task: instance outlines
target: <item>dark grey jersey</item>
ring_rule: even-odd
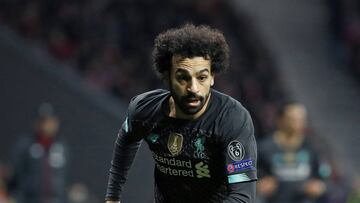
[[[306,138],[303,144],[296,150],[288,150],[284,149],[277,144],[271,135],[259,144],[259,169],[260,176],[268,176],[266,175],[274,176],[278,181],[278,188],[274,195],[268,198],[267,202],[272,203],[284,203],[288,202],[297,203],[310,203],[317,201],[306,196],[304,192],[304,182],[313,178],[320,178],[319,169],[320,165],[320,161],[316,152]]]
[[[164,90],[155,90],[135,97],[130,103],[127,118],[123,125],[116,142],[110,175],[106,200],[118,200],[129,168],[142,139],[146,141],[152,153],[155,163],[155,201],[168,203],[177,202],[250,202],[254,201],[255,189],[257,151],[252,121],[248,112],[239,102],[228,96],[211,89],[210,100],[205,113],[195,120],[178,119],[167,116],[169,92]]]

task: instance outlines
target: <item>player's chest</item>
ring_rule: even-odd
[[[271,160],[271,169],[273,173],[281,180],[288,181],[301,181],[307,179],[311,174],[311,169],[312,157],[310,152],[306,149],[300,149],[302,150],[292,152],[278,151],[275,152],[270,156],[268,160]]]
[[[145,141],[147,142],[150,149],[153,153],[159,156],[168,157],[176,157],[182,159],[194,159],[207,161],[213,158],[214,153],[214,149],[216,149],[216,146],[213,140],[213,136],[209,133],[205,131],[200,129],[182,128],[170,127],[156,128],[153,130],[145,137]]]
[[[186,128],[174,128],[170,126],[168,127],[154,129],[145,139],[148,144],[150,149],[153,153],[153,157],[155,162],[155,167],[159,173],[165,176],[194,178],[198,180],[205,180],[210,178],[216,176],[218,170],[215,163],[219,162],[219,159],[216,146],[213,140],[213,136],[205,131],[196,129]]]

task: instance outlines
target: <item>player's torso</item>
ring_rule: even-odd
[[[204,179],[219,178],[219,170],[216,163],[221,161],[213,134],[209,131],[186,124],[164,122],[157,125],[145,139],[151,151],[152,151],[154,160],[156,165],[156,168],[163,176],[194,179]]]
[[[224,161],[219,152],[214,134],[208,129],[201,128],[201,122],[174,122],[174,120],[168,118],[157,124],[145,139],[152,153],[153,158],[155,162],[155,179],[158,198],[164,200],[158,202],[182,202],[181,198],[187,197],[190,200],[200,202],[209,200],[201,199],[196,199],[204,195],[208,195],[210,200],[215,198],[210,195],[221,195],[225,190],[225,176],[223,164]],[[169,198],[173,198],[171,201]]]
[[[268,160],[269,168],[271,174],[275,176],[279,182],[278,191],[283,191],[275,194],[272,198],[272,202],[290,202],[288,201],[297,202],[303,202],[308,201],[306,197],[297,193],[300,191],[304,182],[317,175],[313,165],[314,163],[314,158],[312,149],[306,144],[303,144],[299,149],[291,151],[280,149],[274,141],[270,141],[266,148],[265,160]]]
[[[216,108],[212,108],[210,104],[205,114],[198,119],[194,121],[177,119],[169,117],[162,111],[161,103],[165,100],[159,100],[158,102],[154,102],[150,108],[151,114],[147,114],[132,123],[137,129],[142,128],[141,130],[145,136],[143,138],[148,145],[155,162],[155,197],[158,202],[188,202],[213,202],[214,199],[221,199],[226,190],[226,177],[224,165],[224,158],[220,152],[216,137],[215,130],[218,124],[216,120],[221,112],[215,112]]]
[[[299,149],[295,150],[284,150],[280,148],[274,143],[272,143],[273,147],[266,154],[267,157],[266,160],[269,160],[270,169],[272,174],[276,176],[280,181],[287,182],[300,182],[308,179],[314,175],[312,169],[312,165],[314,162],[313,151],[306,144],[302,145]]]

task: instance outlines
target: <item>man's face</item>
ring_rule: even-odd
[[[173,98],[177,107],[184,113],[189,115],[193,115],[197,113],[202,110],[208,99],[210,91],[210,89],[214,82],[214,78],[211,71],[211,61],[202,57],[185,58],[178,56],[172,56],[172,65],[169,80],[171,95]]]
[[[57,118],[53,117],[47,117],[49,118],[45,118],[39,121],[38,126],[38,130],[43,134],[47,136],[55,136],[58,131],[59,127],[59,120]]]
[[[301,134],[305,132],[304,131],[306,127],[306,110],[303,106],[296,104],[293,105],[290,105],[285,108],[285,110],[284,114],[280,120],[282,128],[288,132],[291,133]]]

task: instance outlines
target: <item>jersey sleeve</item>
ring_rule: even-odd
[[[226,174],[228,184],[234,184],[243,182],[247,182],[257,180],[257,172],[256,168],[257,160],[257,147],[254,135],[254,129],[251,117],[247,110],[241,106],[239,107],[230,109],[228,113],[223,117],[224,123],[221,131],[221,147],[224,163],[224,170]]]
[[[119,201],[122,193],[123,187],[127,179],[128,173],[131,166],[142,141],[139,137],[141,137],[132,122],[133,118],[133,108],[132,103],[130,103],[127,116],[119,132],[115,142],[111,163],[111,167],[109,171],[109,176],[105,200],[114,201]]]

